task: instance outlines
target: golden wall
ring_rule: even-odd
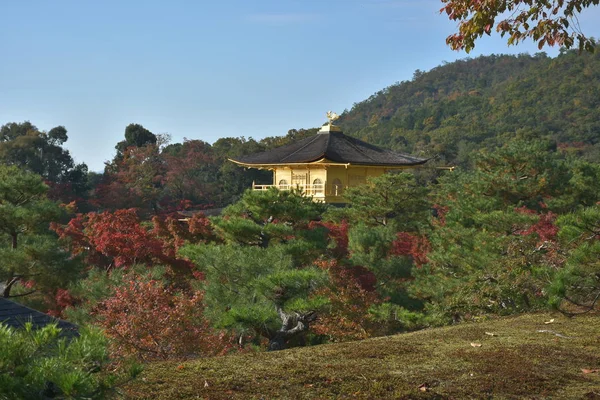
[[[376,167],[333,165],[322,166],[318,165],[310,166],[295,167],[291,165],[287,166],[275,167],[273,175],[273,184],[281,189],[287,189],[294,188],[298,186],[303,188],[308,195],[312,195],[318,200],[334,203],[339,203],[344,202],[343,191],[348,187],[352,187],[366,183],[368,178],[380,176],[386,172],[386,168]]]

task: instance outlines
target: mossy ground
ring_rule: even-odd
[[[124,388],[127,398],[138,399],[345,399],[454,399],[477,398],[511,399],[520,398],[543,399],[600,399],[600,372],[581,371],[600,369],[600,315],[587,315],[569,319],[560,315],[542,314],[517,316],[361,341],[291,349],[279,352],[244,354],[182,362],[151,363],[138,379]],[[552,318],[554,323],[544,324]],[[474,348],[470,343],[482,345]]]

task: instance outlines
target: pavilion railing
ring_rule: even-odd
[[[318,197],[327,195],[330,196],[341,196],[343,192],[344,188],[341,184],[324,184],[302,185],[299,184],[293,185],[288,184],[284,185],[267,185],[255,184],[253,181],[252,189],[259,191],[265,191],[273,187],[282,190],[300,189],[304,194],[313,196]]]

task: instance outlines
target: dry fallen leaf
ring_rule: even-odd
[[[490,332],[485,332],[486,335],[491,336],[497,336],[497,334]]]
[[[476,343],[472,342],[471,345],[473,347],[480,347],[483,345],[480,343]]]
[[[581,369],[581,371],[585,374],[596,373],[600,372],[600,369]]]
[[[545,321],[544,324],[550,324],[554,322],[554,319],[550,319],[549,321]]]
[[[420,391],[425,392],[429,390],[429,388],[426,383],[419,385],[418,388]]]
[[[566,336],[551,330],[537,330],[538,333],[549,333],[554,335],[558,337],[569,339],[573,338],[572,337]]]

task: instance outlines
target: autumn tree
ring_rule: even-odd
[[[155,280],[147,275],[131,274],[125,275],[126,281],[116,287],[113,294],[97,305],[95,313],[101,326],[105,329],[107,335],[113,339],[112,348],[113,352],[120,356],[134,355],[143,360],[178,358],[184,357],[213,355],[226,347],[219,336],[214,333],[203,316],[204,307],[202,293],[198,291],[186,292],[178,292],[161,280]]]
[[[200,140],[187,140],[180,144],[169,145],[160,153],[165,165],[165,171],[162,176],[162,181],[166,195],[172,203],[179,204],[186,201],[193,205],[221,203],[221,199],[219,175],[219,164],[214,151],[209,144]]]
[[[115,210],[125,208],[137,208],[148,214],[155,214],[159,212],[160,202],[164,195],[163,178],[166,168],[164,161],[161,157],[159,145],[150,143],[140,147],[133,146],[125,148],[122,154],[106,167],[102,181],[96,188],[97,199],[100,207]]]
[[[522,41],[530,39],[537,43],[540,49],[547,45],[552,46],[557,45],[569,48],[576,46],[580,49],[592,52],[596,45],[595,41],[582,33],[577,16],[587,8],[600,4],[600,0],[556,0],[552,1],[532,0],[477,1],[467,0],[441,0],[445,5],[440,11],[447,14],[450,20],[459,21],[458,32],[449,36],[446,41],[451,48],[469,51],[474,48],[476,40],[480,38],[485,34],[490,35],[493,29],[503,37],[508,36],[508,45],[517,44]]]
[[[372,336],[381,334],[384,330],[380,321],[373,317],[372,308],[382,303],[383,299],[375,289],[376,283],[376,278],[373,273],[364,267],[350,265],[342,260],[324,258],[315,262],[316,266],[326,272],[328,277],[328,283],[316,291],[318,295],[327,299],[327,303],[312,327],[313,331],[326,341],[333,342],[364,339]]]
[[[65,225],[57,224],[52,224],[52,228],[59,234],[72,254],[81,255],[87,265],[108,271],[115,268],[128,268],[136,264],[143,264],[148,266],[163,265],[170,267],[178,275],[191,275],[190,264],[184,260],[178,258],[175,253],[175,242],[169,242],[160,237],[160,233],[143,224],[135,209],[124,209],[110,212],[79,214]]]

